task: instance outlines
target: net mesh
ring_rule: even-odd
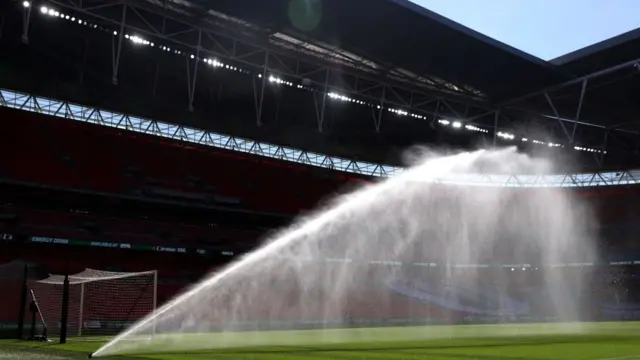
[[[74,336],[112,335],[120,332],[136,321],[152,312],[156,305],[156,293],[157,279],[155,271],[140,272],[132,273],[103,271],[91,269],[69,276],[69,293],[67,335]],[[40,306],[40,310],[44,321],[47,325],[50,336],[60,334],[63,297],[64,275],[51,275],[43,280],[30,282],[30,286]]]

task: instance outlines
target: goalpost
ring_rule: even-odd
[[[67,336],[92,336],[115,335],[155,310],[157,305],[157,271],[133,272],[113,272],[90,269],[86,269],[82,272],[68,276],[69,282],[67,316]],[[42,315],[45,320],[49,335],[60,335],[62,325],[64,281],[66,276],[60,275],[51,275],[46,279],[30,282],[29,286],[39,304]]]

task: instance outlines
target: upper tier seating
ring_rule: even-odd
[[[136,133],[6,108],[0,108],[1,130],[0,137],[0,176],[4,178],[53,186],[176,200],[201,204],[243,208],[253,210],[294,214],[316,207],[323,199],[341,189],[348,183],[359,184],[364,180],[343,174],[273,159],[201,146],[188,146],[184,143]],[[606,223],[636,220],[635,202],[627,201],[623,208],[617,200],[613,205],[602,204],[598,213]],[[616,187],[612,189],[590,190],[585,195],[624,194],[632,190]],[[629,196],[616,196],[620,200]]]
[[[1,108],[0,113],[3,130],[0,134],[0,175],[7,178],[51,186],[161,198],[211,205],[235,206],[255,210],[293,214],[313,207],[325,196],[335,191],[346,182],[343,175],[326,176],[312,168],[275,160],[197,146],[187,147],[182,143],[134,133],[9,109]]]

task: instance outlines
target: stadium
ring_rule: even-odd
[[[636,243],[640,188],[640,133],[636,95],[640,63],[638,29],[545,62],[405,0],[36,0],[1,2],[0,9],[0,123],[0,359],[82,359],[88,356],[125,359],[556,359],[623,360],[640,359],[640,252]]]

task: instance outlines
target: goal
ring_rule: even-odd
[[[156,309],[157,283],[157,271],[133,272],[112,272],[91,269],[87,269],[79,273],[69,276],[69,285],[67,317],[67,336],[96,336],[117,334]],[[62,322],[64,275],[51,275],[45,279],[30,282],[29,286],[40,307],[41,316],[48,329],[49,335],[60,335]]]

